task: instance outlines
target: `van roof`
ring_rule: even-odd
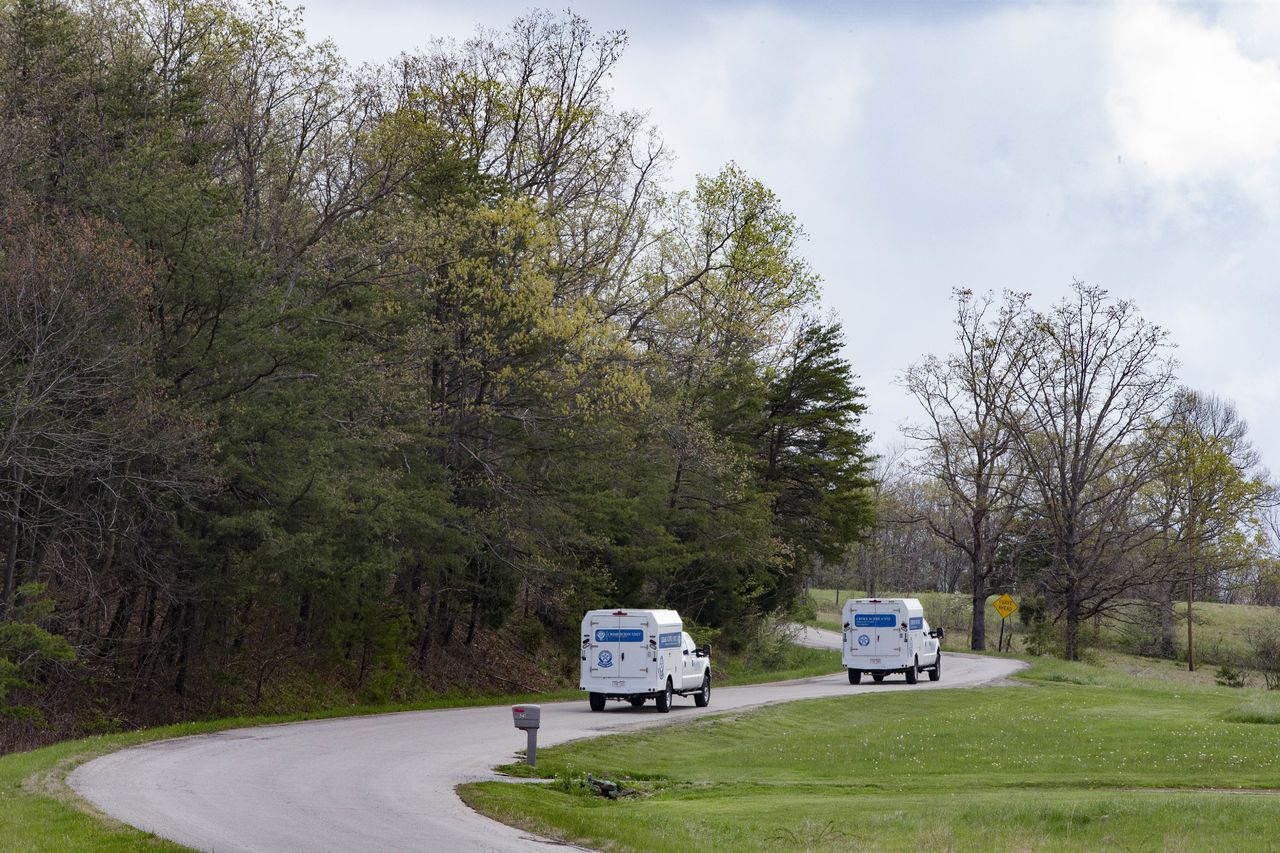
[[[921,602],[915,598],[860,598],[858,599],[850,599],[845,603],[850,604],[904,604],[909,608],[922,608]]]
[[[683,623],[678,611],[663,609],[624,608],[601,609],[588,611],[586,617],[593,617],[620,615],[635,616],[650,616],[654,621],[665,624],[676,623]]]

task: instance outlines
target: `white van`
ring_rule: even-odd
[[[669,712],[674,695],[692,695],[698,708],[708,706],[711,691],[710,645],[696,648],[690,635],[684,632],[681,618],[675,610],[590,610],[583,618],[582,627],[580,688],[589,692],[589,705],[594,712],[603,710],[607,699],[625,700],[635,707],[641,707],[648,698],[655,698],[658,712]]]
[[[939,681],[941,664],[940,641],[944,635],[943,630],[932,631],[923,615],[923,608],[918,599],[867,599],[848,599],[843,611],[843,664],[847,667],[850,684],[859,684],[863,672],[869,673],[877,684],[888,674],[903,672],[909,684],[916,684],[918,672],[927,671],[930,681]]]

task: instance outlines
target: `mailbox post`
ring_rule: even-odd
[[[512,706],[514,724],[516,728],[526,731],[527,737],[526,763],[530,766],[536,766],[537,733],[540,723],[540,705],[525,704]]]

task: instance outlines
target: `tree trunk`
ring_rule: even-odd
[[[1158,605],[1161,636],[1160,651],[1161,656],[1168,659],[1173,658],[1175,653],[1174,640],[1174,621],[1173,592],[1171,583],[1162,583],[1160,587]]]
[[[1194,582],[1194,572],[1188,576],[1187,589],[1187,608],[1186,612],[1187,632],[1187,646],[1188,668],[1191,672],[1195,672],[1195,655],[1193,631],[1193,604]]]
[[[182,609],[180,645],[173,691],[179,696],[184,696],[189,664],[192,635],[194,628],[194,605],[187,603]]]
[[[306,591],[300,597],[297,620],[295,628],[295,646],[302,647],[308,642],[312,607],[312,595],[310,591]]]
[[[468,646],[472,644],[474,636],[477,620],[477,615],[479,599],[478,595],[473,594],[471,602],[469,621],[464,644]]]
[[[1076,661],[1080,659],[1079,640],[1080,618],[1080,604],[1077,591],[1073,587],[1068,590],[1066,597],[1065,624],[1065,639],[1064,658],[1069,661]]]
[[[17,566],[19,547],[19,518],[21,510],[23,477],[26,470],[13,465],[16,488],[14,495],[13,514],[9,528],[9,539],[4,568],[3,587],[0,591],[0,614],[5,613],[12,605],[17,583]]]
[[[972,576],[973,582],[972,601],[971,636],[970,646],[972,650],[985,651],[985,601],[986,597],[985,578],[975,564]]]

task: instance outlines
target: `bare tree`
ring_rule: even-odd
[[[1137,554],[1160,533],[1137,496],[1155,478],[1160,462],[1158,450],[1174,378],[1167,331],[1143,319],[1132,301],[1113,299],[1102,289],[1075,282],[1070,295],[1047,313],[1034,313],[1027,324],[1027,365],[1019,372],[1015,398],[1019,418],[1009,421],[1028,489],[1027,512],[1044,527],[1051,541],[1051,559],[1040,580],[1044,588],[1059,604],[1057,618],[1065,620],[1065,656],[1078,660],[1080,623],[1114,608],[1121,597],[1151,580],[1150,564]]]
[[[1015,472],[1014,434],[1017,428],[1016,394],[1027,357],[1023,338],[1027,294],[1007,293],[998,307],[990,294],[976,299],[970,290],[957,290],[954,328],[959,351],[943,359],[931,356],[909,368],[902,381],[924,410],[924,424],[904,428],[905,435],[916,442],[922,451],[917,471],[938,484],[947,497],[920,518],[944,542],[963,553],[969,565],[972,599],[971,649],[985,650],[985,601],[995,573],[995,549],[1017,514],[1021,479]]]

